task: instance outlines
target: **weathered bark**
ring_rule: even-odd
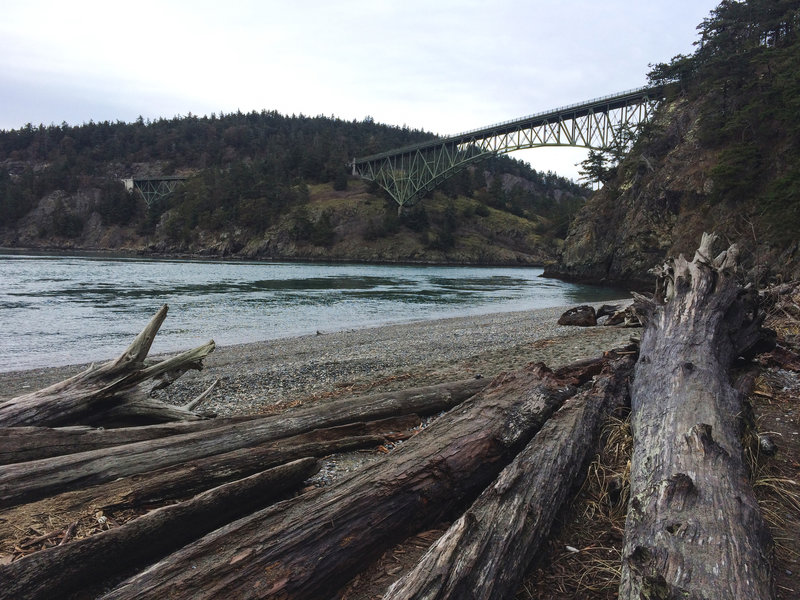
[[[216,414],[209,411],[192,411],[180,406],[172,405],[162,401],[147,397],[142,394],[135,398],[133,393],[127,395],[124,402],[85,415],[81,422],[91,426],[98,426],[116,428],[175,422],[198,421],[214,418]]]
[[[111,486],[125,491],[120,495],[98,494],[94,491],[96,497],[107,497],[105,506],[134,506],[184,497],[226,482],[247,476],[258,471],[304,457],[321,457],[335,453],[378,446],[384,442],[386,434],[408,429],[421,423],[419,417],[413,416],[363,423],[359,423],[318,430],[269,443],[256,447],[241,449],[158,470],[128,479],[112,482]],[[109,499],[117,497],[112,503]]]
[[[172,381],[187,370],[202,368],[202,360],[216,348],[213,341],[192,350],[150,365],[144,363],[157,332],[167,315],[168,306],[164,305],[126,350],[115,360],[98,367],[93,366],[78,375],[47,388],[0,403],[0,426],[46,425],[51,426],[81,424],[88,415],[123,404],[131,400],[140,401],[145,394],[138,386],[148,380]],[[158,418],[153,414],[152,406],[146,404],[138,406],[137,416]],[[189,411],[177,409],[180,418],[198,418]]]
[[[475,379],[411,390],[377,394],[354,399],[346,398],[295,410],[282,414],[224,426],[208,430],[28,462],[0,466],[0,507],[7,507],[85,486],[95,485],[116,479],[239,449],[251,447],[316,429],[413,413],[423,415],[438,412],[452,407],[488,385],[487,381]]]
[[[82,488],[6,509],[0,522],[0,543],[15,539],[19,531],[35,524],[42,514],[56,514],[60,524],[80,520],[101,510],[108,514],[127,508],[144,506],[182,499],[211,488],[302,457],[323,457],[334,453],[377,447],[385,442],[387,438],[402,439],[412,436],[408,429],[419,424],[420,418],[413,415],[367,423],[359,423],[314,431],[258,446],[167,467],[155,471],[118,479],[100,485]]]
[[[267,505],[287,492],[297,487],[318,469],[317,460],[305,458],[210,490],[189,500],[150,512],[123,525],[83,539],[37,552],[12,563],[0,566],[0,598],[15,599],[48,599],[65,596],[88,585],[95,586],[113,574],[130,572],[132,568],[157,559],[223,525]]]
[[[607,371],[596,378],[591,389],[583,391],[566,401],[564,405],[544,426],[528,445],[471,506],[424,555],[415,567],[394,584],[384,596],[384,600],[504,599],[512,598],[568,496],[585,478],[585,466],[595,451],[601,424],[614,409],[623,405],[628,395],[627,381],[635,361],[631,354],[610,363]]]
[[[0,427],[0,465],[11,464],[105,448],[199,431],[205,431],[244,421],[253,421],[259,416],[240,416],[236,417],[171,422],[133,427],[107,428],[96,428],[84,425],[53,428],[29,426],[15,427]],[[409,412],[402,406],[403,398],[411,398],[418,404],[430,398],[430,412],[442,411],[446,406],[440,408],[443,394],[451,394],[453,403],[463,399],[485,387],[489,380],[468,380],[409,389],[401,391],[368,396],[366,400],[352,398],[352,402],[372,402],[371,398],[389,397],[398,399],[400,404],[397,409],[398,414]],[[325,412],[327,404],[320,404],[318,410]]]
[[[448,412],[381,462],[369,466],[336,485],[269,508],[212,533],[168,557],[126,582],[105,598],[209,598],[224,595],[240,598],[312,598],[329,597],[375,556],[395,542],[452,514],[454,508],[475,497],[532,437],[554,410],[577,390],[566,385],[542,365],[532,365],[520,371],[498,376],[487,389],[457,408]]]
[[[735,246],[712,261],[709,257],[714,237],[705,236],[691,264],[681,257],[665,272],[656,298],[666,297],[666,304],[644,302],[646,318],[632,392],[632,428],[634,439],[631,478],[631,493],[626,524],[620,599],[701,598],[773,598],[770,535],[763,521],[742,461],[741,428],[742,397],[730,384],[729,367],[737,357],[751,354],[760,346],[761,320],[734,281]]]
[[[193,421],[164,423],[146,426],[115,428],[96,428],[84,425],[55,428],[30,426],[12,427],[0,427],[0,465],[11,464],[70,454],[177,435],[216,428],[257,418],[252,416],[221,418]]]

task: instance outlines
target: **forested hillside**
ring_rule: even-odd
[[[773,277],[800,277],[800,118],[800,3],[796,0],[725,0],[698,26],[699,38],[692,56],[677,55],[671,62],[653,66],[649,79],[656,84],[670,84],[671,92],[626,159],[575,219],[558,266],[549,271],[551,275],[586,280],[651,282],[646,271],[670,255],[693,252],[702,231],[715,231],[740,244],[749,278],[760,283]]]
[[[353,123],[330,117],[285,116],[272,111],[203,116],[191,115],[153,121],[26,126],[18,130],[0,132],[0,242],[1,246],[133,250],[141,252],[206,254],[255,258],[294,258],[543,264],[552,258],[571,218],[589,194],[585,188],[551,173],[541,175],[524,163],[501,156],[462,173],[402,217],[380,190],[348,177],[347,163],[351,158],[434,138],[429,132],[375,124],[370,118]],[[147,207],[137,194],[128,194],[120,181],[124,177],[179,175],[190,177],[164,202]]]

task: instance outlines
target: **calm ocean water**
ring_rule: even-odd
[[[106,360],[119,355],[162,304],[169,304],[169,314],[153,346],[152,353],[180,351],[213,339],[219,346],[378,325],[485,313],[523,310],[620,298],[622,292],[608,288],[571,284],[540,277],[541,268],[494,268],[334,264],[260,263],[97,258],[69,256],[0,255],[0,371],[5,371]]]

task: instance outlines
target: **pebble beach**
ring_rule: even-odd
[[[515,370],[531,362],[543,362],[552,368],[601,354],[604,350],[623,345],[640,332],[635,329],[599,326],[584,328],[557,325],[558,318],[569,306],[527,311],[486,314],[338,331],[320,331],[313,335],[217,348],[206,360],[204,371],[188,373],[163,391],[156,392],[159,398],[181,405],[197,396],[218,379],[218,384],[202,403],[201,408],[222,416],[245,415],[279,412],[287,407],[344,395],[387,391],[480,376],[492,377],[503,371]],[[77,373],[88,365],[0,373],[0,401],[41,388]],[[620,299],[616,304],[628,304],[628,299]]]

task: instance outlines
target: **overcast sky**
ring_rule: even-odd
[[[371,117],[378,122],[452,134],[644,85],[649,63],[664,62],[679,53],[692,53],[697,27],[719,0],[336,0],[230,0],[226,2],[164,0],[94,1],[4,0],[0,20],[0,129],[15,129],[27,124],[80,124],[87,121],[151,119],[181,115],[276,110],[284,114],[326,115],[349,120]],[[577,163],[585,152],[573,149],[537,149],[512,154],[535,168],[577,178]]]

